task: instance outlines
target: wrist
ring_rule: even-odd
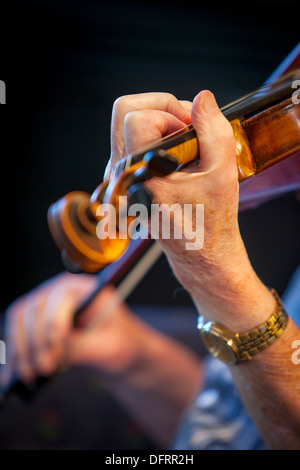
[[[237,332],[242,332],[256,327],[267,320],[275,308],[275,299],[269,290],[258,277],[252,267],[245,249],[240,251],[238,258],[232,257],[228,262],[224,259],[219,263],[215,260],[211,262],[202,259],[197,263],[195,259],[191,266],[176,264],[173,268],[178,279],[190,294],[199,312],[207,321],[212,320],[221,323]]]
[[[238,333],[242,333],[257,327],[266,321],[275,309],[276,303],[274,297],[267,287],[259,280],[254,272],[245,273],[238,279],[231,279],[223,284],[223,289],[219,291],[214,285],[214,293],[213,297],[206,292],[199,292],[192,297],[197,309],[206,321],[215,321]]]
[[[264,322],[249,330],[242,333],[238,333],[227,328],[223,325],[214,321],[204,322],[202,316],[199,317],[198,326],[205,345],[210,353],[224,362],[229,365],[235,365],[250,360],[258,354],[264,351],[275,342],[283,334],[287,327],[289,318],[276,291],[271,289],[272,294],[276,302],[276,307],[269,318]]]

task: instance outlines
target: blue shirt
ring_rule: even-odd
[[[263,450],[267,448],[244,406],[240,398],[231,375],[230,368],[216,358],[210,357],[205,360],[205,383],[204,388],[193,404],[187,411],[180,426],[173,445],[173,450]],[[292,278],[282,298],[286,309],[293,321],[300,327],[300,265]]]

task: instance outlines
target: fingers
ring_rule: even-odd
[[[125,118],[124,126],[125,132],[125,151],[127,155],[137,150],[143,146],[146,146],[153,142],[160,139],[164,136],[183,128],[186,124],[173,115],[163,111],[149,110],[143,110],[128,113]]]
[[[200,170],[207,171],[213,168],[220,167],[229,167],[237,174],[236,165],[235,142],[232,127],[220,110],[212,93],[207,90],[203,90],[194,99],[191,112],[192,122],[198,136],[200,155]]]
[[[24,332],[24,315],[26,298],[22,298],[12,304],[7,310],[6,314],[5,337],[7,349],[7,358],[5,367],[3,369],[3,373],[1,376],[1,385],[8,385],[9,383],[15,376],[22,377],[25,382],[29,382],[32,377],[32,372],[27,360],[28,356]]]
[[[75,312],[82,300],[88,296],[96,286],[96,280],[94,276],[83,275],[79,276],[75,275],[68,275],[53,287],[47,297],[46,301],[40,314],[40,328],[36,331],[36,335],[32,337],[31,342],[35,344],[34,354],[32,361],[36,371],[41,374],[46,375],[52,374],[64,360],[67,343],[73,329],[73,317]],[[26,340],[30,342],[30,336]]]
[[[42,312],[40,314],[40,327],[36,330],[36,334],[31,338],[32,331],[29,331],[27,341],[32,344],[32,362],[35,369],[39,374],[46,375],[53,373],[63,359],[65,343],[72,328],[73,324],[73,315],[76,308],[76,300],[75,296],[69,295],[61,289],[59,290],[53,290],[48,297]]]
[[[236,166],[234,137],[231,126],[220,110],[211,91],[204,90],[197,95],[192,103],[184,100],[179,101],[173,95],[166,93],[147,93],[124,96],[117,99],[113,107],[111,131],[111,145],[112,149],[111,158],[105,173],[105,180],[109,175],[111,169],[121,158],[143,146],[147,145],[191,122],[192,113],[192,122],[196,130],[200,147],[200,171],[206,171],[216,166],[230,167],[230,171],[235,171]]]
[[[40,375],[47,375],[53,372],[63,359],[68,338],[73,327],[73,315],[83,299],[90,294],[96,285],[96,277],[85,275],[77,276],[66,273],[47,282],[17,301],[7,310],[6,319],[7,361],[2,382],[7,385],[15,374],[25,382],[30,382]]]
[[[103,338],[106,338],[106,332],[114,329],[114,325],[122,321],[123,312],[126,308],[119,298],[116,291],[110,286],[106,286],[87,308],[84,314],[84,320],[85,324],[83,328],[73,332],[71,340],[69,344],[68,357],[70,362],[92,362],[106,353],[105,350],[107,351],[115,341],[113,334],[110,338],[110,344],[103,342]]]
[[[103,372],[111,374],[124,374],[140,356],[141,345],[145,339],[145,328],[141,328],[141,323],[122,301],[115,290],[110,286],[106,286],[87,309],[87,315],[89,322],[83,330],[74,330],[69,342],[68,357],[68,362],[74,364],[92,364],[98,367]]]
[[[172,94],[166,93],[145,93],[141,94],[131,95],[121,97],[116,100],[113,107],[111,130],[111,156],[112,164],[114,164],[126,155],[125,141],[124,136],[124,121],[127,114],[131,112],[150,109],[163,111],[167,113],[171,114],[184,123],[190,123],[190,106],[187,101],[178,101]]]
[[[192,102],[187,100],[179,100],[180,103],[184,108],[187,112],[189,117],[191,116]]]

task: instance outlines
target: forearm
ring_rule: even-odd
[[[300,332],[290,318],[287,329],[283,333],[271,346],[255,355],[251,360],[231,367],[234,379],[243,400],[263,438],[270,447],[276,449],[289,449],[300,448],[300,371],[292,361],[292,345],[294,341],[300,339]],[[263,324],[271,316],[274,311],[276,303],[272,294],[257,277],[247,260],[242,258],[237,270],[224,267],[218,274],[214,273],[215,282],[210,285],[199,282],[198,288],[193,285],[192,292],[195,303],[200,313],[206,315],[209,319],[217,321],[234,331],[240,333],[246,332]]]
[[[271,346],[254,357],[251,361],[232,367],[233,377],[245,404],[265,441],[271,449],[282,449],[287,450],[300,449],[300,367],[292,363],[293,342],[300,339],[300,331],[290,319],[289,324],[283,335]]]
[[[169,448],[183,412],[190,405],[201,389],[202,381],[202,368],[199,359],[185,347],[150,328],[138,320],[134,319],[135,335],[141,339],[139,346],[124,369],[116,374],[105,374],[106,382],[111,391],[155,442],[162,448]]]
[[[162,236],[160,241],[177,278],[191,295],[199,312],[207,320],[218,322],[237,333],[247,332],[265,323],[275,310],[275,299],[267,288],[259,279],[252,268],[240,235],[238,221],[239,187],[236,153],[236,143],[232,127],[219,108],[212,94],[204,90],[195,97],[191,109],[191,120],[197,135],[200,159],[192,165],[165,178],[152,178],[145,183],[153,193],[157,202],[170,208],[175,204],[191,204],[195,213],[199,203],[205,210],[198,219],[185,215],[185,219],[173,217],[174,227],[181,228],[189,221],[193,229],[203,230],[203,247],[198,251],[188,251],[185,243],[190,240],[190,233],[184,234],[183,238],[166,239]],[[244,399],[266,440],[274,447],[281,441],[285,447],[294,446],[286,437],[294,435],[299,415],[296,402],[298,394],[294,370],[290,359],[291,353],[287,344],[299,334],[290,322],[289,327],[277,341],[247,364],[233,368],[235,378]],[[185,123],[189,122],[170,96],[142,95],[135,98],[131,96],[118,102],[114,110],[112,128],[114,136],[111,163],[118,161],[124,154],[124,148],[129,153],[145,145],[145,128],[148,141],[154,141],[179,128],[175,116]],[[270,423],[271,435],[267,435],[265,422]],[[263,404],[258,411],[254,411],[259,401]],[[273,426],[279,419],[281,428]],[[158,111],[163,109],[166,114],[162,114]],[[247,389],[244,381],[247,377]],[[281,374],[287,382],[282,381]],[[283,420],[285,412],[289,413]]]

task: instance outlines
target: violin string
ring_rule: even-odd
[[[294,78],[299,75],[299,68],[286,74],[281,77],[275,82],[268,83],[229,103],[220,108],[223,113],[234,106],[242,102],[251,98],[256,95],[263,94],[268,90],[290,78]],[[133,158],[136,153],[133,153],[123,158],[113,166],[110,179],[112,179],[130,166],[132,162]],[[194,129],[193,124],[188,124],[168,135],[163,137],[159,140],[152,143],[153,146],[157,145],[166,141],[183,133]],[[141,153],[149,147],[140,148],[138,153]]]
[[[111,171],[110,178],[108,179],[113,180],[115,176],[117,176],[123,171],[130,167],[132,163],[133,157],[139,153],[141,153],[149,147],[144,147],[138,150],[140,151],[124,157],[116,163],[113,167]],[[153,146],[157,145],[185,132],[193,129],[193,128],[192,124],[188,124],[168,135],[163,137],[159,140],[152,143]]]
[[[245,100],[250,98],[256,95],[266,92],[268,89],[276,87],[278,84],[282,83],[288,79],[290,78],[294,78],[299,75],[300,69],[298,68],[284,75],[274,82],[269,82],[241,97],[227,104],[221,108],[219,109],[223,112],[227,110],[227,109],[240,103]]]
[[[130,294],[150,269],[159,258],[163,251],[159,244],[155,242],[151,248],[143,255],[135,266],[115,290],[115,294],[110,301],[103,310],[102,308],[87,326],[87,330],[97,327],[107,321],[116,310],[116,309]],[[269,83],[249,93],[241,98],[235,100],[220,108],[222,112],[258,94],[263,93],[272,85]],[[133,154],[132,154],[119,161],[113,168],[114,175],[117,175],[121,168],[123,170],[127,168],[131,165]],[[176,131],[162,138],[158,143],[163,142],[186,131],[194,129],[192,124],[189,124]],[[281,82],[288,77],[284,76],[275,83]],[[294,73],[286,74],[288,75],[293,75]]]

